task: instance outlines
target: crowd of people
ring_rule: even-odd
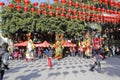
[[[52,47],[44,48],[38,47],[40,48],[35,48],[33,51],[33,57],[36,58],[40,59],[49,57],[53,57],[54,59],[55,53],[55,49]],[[80,49],[76,47],[64,47],[63,50],[63,55],[62,53],[63,58],[69,56],[75,57],[76,56],[80,57],[89,58],[93,56],[88,56],[85,54],[85,50],[81,48]],[[109,57],[114,56],[112,57],[119,56],[120,54],[120,48],[115,46],[114,45],[109,47],[105,45],[104,45],[100,47],[100,51],[101,55],[105,58],[104,59],[107,57]],[[16,47],[13,52],[14,53],[10,53],[9,58],[10,59],[21,60],[26,59],[27,55],[26,56],[27,52],[25,48],[20,49],[19,47]],[[94,53],[94,48],[90,48],[93,50],[91,51],[93,52],[89,53],[93,55]],[[28,55],[30,56],[29,53]]]
[[[9,69],[8,64],[9,64],[8,62],[9,58],[11,60],[22,60],[26,59],[27,62],[30,58],[30,60],[34,60],[36,58],[40,59],[44,58],[48,58],[49,57],[54,58],[55,56],[55,48],[53,47],[40,48],[42,47],[35,48],[31,48],[31,51],[30,49],[26,50],[26,48],[22,48],[16,47],[13,52],[14,53],[10,53],[7,48],[8,46],[7,42],[6,44],[5,42],[2,46],[1,50],[0,51],[0,66],[1,80],[2,80],[4,73],[5,69],[9,70],[7,69]],[[100,55],[101,55],[103,60],[107,58],[107,57],[111,57],[120,56],[120,47],[116,46],[113,45],[109,47],[105,45],[101,45],[103,46],[91,47],[91,52],[92,56],[88,56],[85,54],[85,50],[84,48],[72,47],[63,47],[63,52],[62,50],[63,54],[62,52],[63,59],[65,57],[71,56],[74,57],[76,56],[86,58],[90,58],[92,57],[96,59],[95,63],[94,64],[91,68],[90,70],[93,71],[96,65],[100,66],[99,67],[100,68],[101,68],[100,65],[99,59],[101,58],[97,56]],[[26,54],[28,53],[33,53],[31,54]],[[32,46],[31,44],[30,46]]]

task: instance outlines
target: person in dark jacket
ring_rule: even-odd
[[[0,56],[0,80],[3,80],[4,72],[5,74],[6,64],[5,66],[2,60],[2,56]]]
[[[3,43],[1,48],[0,55],[2,57],[2,61],[4,64],[7,70],[8,69],[10,68],[8,66],[9,62],[8,64],[9,54],[8,47],[8,43]]]

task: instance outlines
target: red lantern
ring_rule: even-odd
[[[35,9],[33,8],[31,8],[31,12],[34,13],[35,11]]]
[[[101,8],[97,8],[97,11],[100,12],[101,10]]]
[[[69,14],[73,11],[69,8],[68,11]]]
[[[106,13],[110,13],[110,10],[106,10]]]
[[[61,13],[60,16],[63,17],[64,17],[64,13]]]
[[[96,7],[92,6],[92,8],[91,8],[93,11],[96,10]]]
[[[55,9],[57,13],[60,9],[58,6],[57,6]]]
[[[28,7],[26,5],[24,8],[25,13],[27,10],[28,12]]]
[[[8,6],[11,10],[13,8],[13,4],[11,3],[9,3]]]
[[[70,15],[70,19],[73,19],[73,15]]]
[[[103,12],[105,12],[105,9],[103,8],[100,10]]]
[[[82,20],[82,16],[77,17],[81,20]]]
[[[78,16],[76,15],[73,17],[76,19],[78,19]]]
[[[27,6],[30,4],[30,0],[24,0],[24,4]]]
[[[50,5],[48,5],[48,10],[51,10],[52,8],[52,6]]]
[[[41,10],[39,9],[38,8],[37,13],[40,15],[41,14]]]
[[[90,4],[89,6],[88,4],[87,9],[90,10],[91,8]]]
[[[98,1],[101,5],[102,1],[102,0],[98,0]]]
[[[83,3],[82,2],[81,8],[84,9],[85,8],[85,4]]]
[[[78,10],[73,10],[73,14],[76,15],[77,11]]]
[[[87,16],[90,17],[91,15],[92,14],[88,13]]]
[[[81,13],[84,15],[86,15],[86,12],[84,11]]]
[[[66,0],[62,0],[59,2],[61,2],[63,6],[66,2]]]
[[[62,9],[62,13],[64,13],[66,10],[63,5]]]
[[[58,17],[59,13],[57,12],[56,11],[55,16]]]
[[[68,6],[70,6],[71,8],[72,4],[72,0],[69,0],[68,2]]]
[[[36,7],[38,6],[38,2],[34,2],[33,4],[35,8]]]
[[[50,16],[53,16],[53,12],[51,10],[49,13]]]
[[[83,13],[80,11],[78,11],[78,15],[81,15]]]
[[[45,10],[43,12],[45,17],[47,15],[47,11]]]
[[[109,2],[112,7],[114,5],[114,1],[110,0],[112,1]]]
[[[0,7],[2,7],[6,4],[4,2],[0,2]]]
[[[69,14],[66,14],[66,19],[70,18],[69,17]]]
[[[43,3],[39,5],[41,6],[40,7],[43,9],[45,8],[45,4]]]
[[[22,1],[20,0],[16,0],[17,3],[20,3]]]
[[[54,1],[57,5],[58,1],[58,0],[54,0]]]
[[[107,4],[108,4],[108,1],[110,0],[104,0],[104,3]]]
[[[79,4],[76,0],[75,4],[75,8],[78,8],[79,6]]]
[[[16,5],[17,10],[19,11],[21,8],[21,6],[20,5]]]

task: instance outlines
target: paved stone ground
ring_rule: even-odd
[[[53,64],[53,67],[49,69],[47,65],[47,59],[43,59],[35,60],[34,62],[30,61],[29,62],[25,62],[25,60],[16,60],[10,61],[10,70],[6,71],[4,78],[4,80],[120,80],[120,58],[107,58],[106,60],[102,61],[101,60],[102,68],[102,72],[104,73],[98,73],[97,70],[97,66],[96,69],[94,72],[89,71],[90,66],[94,63],[93,62],[92,59],[87,59],[76,57],[67,57],[59,61],[55,60],[52,60]]]

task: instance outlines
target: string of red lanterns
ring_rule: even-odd
[[[34,2],[33,5],[33,6],[35,6],[30,9],[28,7],[29,3],[30,5],[30,0],[24,0],[24,2],[25,6],[22,8],[20,4],[21,2],[21,0],[16,0],[16,3],[20,3],[15,6],[16,8],[18,11],[23,9],[26,12],[29,10],[32,12],[30,13],[34,13],[37,9],[37,12],[40,16],[40,14],[44,14],[44,16],[48,15],[49,13],[49,16],[54,16],[54,14],[57,18],[59,15],[62,19],[64,16],[67,20],[68,18],[73,19],[77,19],[81,20],[90,21],[90,20],[94,22],[95,21],[100,23],[105,22],[114,23],[112,22],[117,23],[119,23],[120,22],[120,18],[115,16],[111,17],[107,16],[107,17],[101,14],[103,13],[116,15],[120,15],[120,12],[118,11],[116,11],[108,9],[101,8],[97,8],[94,6],[87,5],[87,6],[83,3],[81,3],[81,4],[76,1],[76,2],[71,1],[73,0],[69,0],[67,3],[66,0],[62,0],[60,1],[62,5],[61,9],[59,6],[56,6],[55,8],[55,12],[51,11],[52,7],[52,5],[48,4],[48,5],[44,3],[41,3],[39,7],[41,8],[39,9],[40,8],[36,8],[34,7],[38,7],[39,3],[38,5],[38,2]],[[113,1],[104,0],[105,1],[101,2],[102,0],[98,0],[99,3],[105,3],[106,5],[110,4],[112,6],[116,6],[116,7],[120,6],[120,3],[119,5],[116,1],[116,3]],[[88,11],[92,11],[90,10],[97,12],[97,14],[93,13],[87,13],[83,10],[87,9]],[[9,9],[13,9],[14,7],[14,5],[11,3],[8,4]],[[5,5],[4,2],[0,2],[0,6],[3,7]],[[64,6],[66,3],[69,7],[70,8],[65,8]],[[77,8],[81,8],[82,10],[83,11],[78,11]],[[54,0],[54,1],[57,5],[58,1],[58,0]],[[74,9],[71,9],[72,6],[74,6]]]

